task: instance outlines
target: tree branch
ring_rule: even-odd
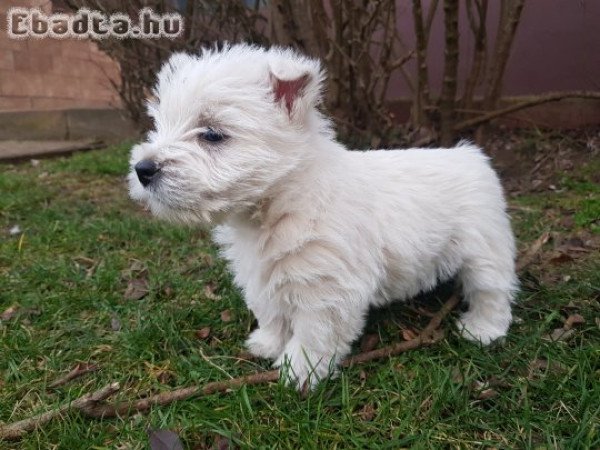
[[[485,109],[495,108],[500,97],[504,74],[520,19],[525,0],[503,0],[501,3],[501,9],[500,20],[494,54],[492,59],[484,102]]]
[[[428,35],[425,28],[423,17],[423,13],[421,0],[413,0],[413,5],[412,10],[416,41],[417,73],[417,83],[414,101],[413,102],[413,123],[416,127],[424,125],[426,121],[425,110],[428,106],[430,102],[430,97],[428,75],[427,57]]]
[[[462,101],[462,109],[471,109],[473,105],[475,91],[481,80],[482,76],[485,72],[485,68],[487,44],[487,32],[486,25],[488,4],[488,0],[482,0],[481,3],[476,0],[470,0],[466,2],[469,21],[471,30],[475,39],[472,61],[469,75],[465,83],[464,91]],[[476,22],[472,8],[472,1],[475,1],[475,5],[477,10],[478,19]]]
[[[440,96],[440,137],[442,146],[448,146],[452,145],[454,138],[454,123],[456,119],[455,105],[456,103],[457,79],[459,56],[459,33],[458,22],[459,4],[458,0],[445,0],[443,5],[445,30],[445,43],[444,68],[442,90]]]
[[[463,121],[455,125],[454,129],[456,132],[473,127],[481,125],[499,117],[528,108],[546,103],[563,100],[569,98],[600,99],[600,92],[590,91],[572,91],[570,92],[559,92],[549,93],[534,97],[498,110],[482,114],[481,116]]]

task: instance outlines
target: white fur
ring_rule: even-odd
[[[369,306],[408,299],[457,274],[470,309],[458,321],[464,337],[486,344],[506,334],[511,320],[511,303],[517,284],[514,266],[515,246],[499,180],[481,150],[465,142],[452,149],[418,149],[383,151],[349,151],[336,142],[328,120],[317,110],[323,75],[318,62],[279,48],[268,50],[240,44],[219,52],[206,50],[199,56],[175,54],[159,73],[156,102],[148,106],[156,126],[147,141],[132,149],[131,166],[143,159],[153,159],[162,168],[158,181],[144,189],[132,169],[129,179],[131,196],[148,206],[156,215],[176,221],[217,224],[214,234],[259,325],[246,342],[250,350],[258,356],[274,359],[276,366],[288,362],[291,375],[301,388],[307,381],[311,387],[350,351],[351,343],[360,336]],[[289,113],[283,101],[275,102],[273,80],[297,78],[308,74],[308,84],[300,91]],[[196,135],[208,126],[222,130],[229,138],[217,144],[205,142]]]

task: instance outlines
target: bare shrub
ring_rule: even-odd
[[[373,147],[412,144],[422,145],[436,142],[452,145],[459,134],[479,128],[497,117],[541,103],[569,97],[600,98],[599,92],[550,93],[505,107],[500,107],[503,80],[525,0],[501,0],[495,37],[491,39],[487,26],[491,3],[487,0],[410,0],[415,45],[407,46],[399,34],[397,0],[255,0],[251,5],[241,0],[189,0],[181,13],[185,22],[185,33],[176,40],[100,40],[97,46],[119,64],[120,80],[114,80],[114,85],[133,120],[143,128],[149,127],[144,104],[154,84],[156,73],[171,52],[181,50],[196,52],[202,47],[217,42],[250,42],[266,45],[275,44],[294,47],[323,61],[328,73],[325,107],[333,117],[342,138],[357,147]],[[123,2],[92,0],[63,0],[73,10],[86,7],[109,14],[119,11],[135,18],[142,7],[152,7],[157,14],[175,11],[175,0],[128,0]],[[428,63],[432,23],[438,14],[444,15],[444,62],[441,92],[432,92]],[[411,118],[407,124],[399,124],[391,109],[388,99],[390,80],[399,73],[411,92]],[[474,46],[473,55],[460,54],[459,49],[459,30],[473,35]],[[458,80],[459,61],[469,57],[466,80]],[[466,7],[468,27],[459,28],[459,10]],[[415,63],[410,71],[406,63],[411,60]]]

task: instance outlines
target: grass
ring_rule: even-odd
[[[16,421],[117,380],[124,386],[118,398],[222,379],[268,368],[268,363],[236,359],[254,322],[204,230],[176,227],[153,220],[128,199],[123,177],[127,170],[127,145],[38,163],[2,166],[0,177],[0,314],[12,306],[18,307],[14,317],[0,321],[0,423]],[[219,435],[242,448],[588,448],[599,448],[600,368],[600,325],[599,318],[600,259],[591,252],[559,264],[536,264],[525,274],[514,325],[505,344],[482,349],[457,337],[448,320],[449,337],[438,345],[344,371],[338,379],[326,381],[308,399],[279,384],[251,387],[153,409],[148,415],[124,419],[90,420],[71,413],[14,443],[0,443],[1,448],[122,449],[148,448],[147,428],[176,430],[187,448],[211,448]],[[589,178],[595,171],[587,167],[574,178],[566,179],[558,191],[533,194],[513,199],[515,228],[524,249],[545,230],[555,231],[555,240],[575,235],[598,236],[598,188]],[[367,332],[380,334],[385,344],[401,339],[398,327],[410,313],[397,305],[373,314]],[[93,362],[102,369],[52,391],[46,386],[80,362]],[[586,319],[569,340],[554,342],[542,339],[574,312]],[[127,299],[124,294],[131,279],[147,279],[150,293],[139,300]],[[211,327],[209,339],[198,339],[196,330]],[[559,222],[565,210],[575,217],[567,226]],[[224,309],[233,312],[230,322],[220,319]],[[8,230],[17,225],[22,231],[11,235]],[[548,243],[543,256],[553,252]]]

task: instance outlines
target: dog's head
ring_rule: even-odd
[[[147,140],[132,149],[129,183],[131,197],[148,206],[154,214],[172,220],[187,222],[213,222],[226,215],[254,205],[291,172],[300,168],[303,162],[311,158],[311,141],[314,136],[330,133],[328,123],[315,108],[320,103],[323,74],[319,62],[302,56],[290,50],[275,48],[269,50],[247,45],[236,45],[220,51],[206,50],[200,55],[174,54],[159,72],[154,101],[148,103],[148,111],[154,122],[154,129],[147,135]]]

